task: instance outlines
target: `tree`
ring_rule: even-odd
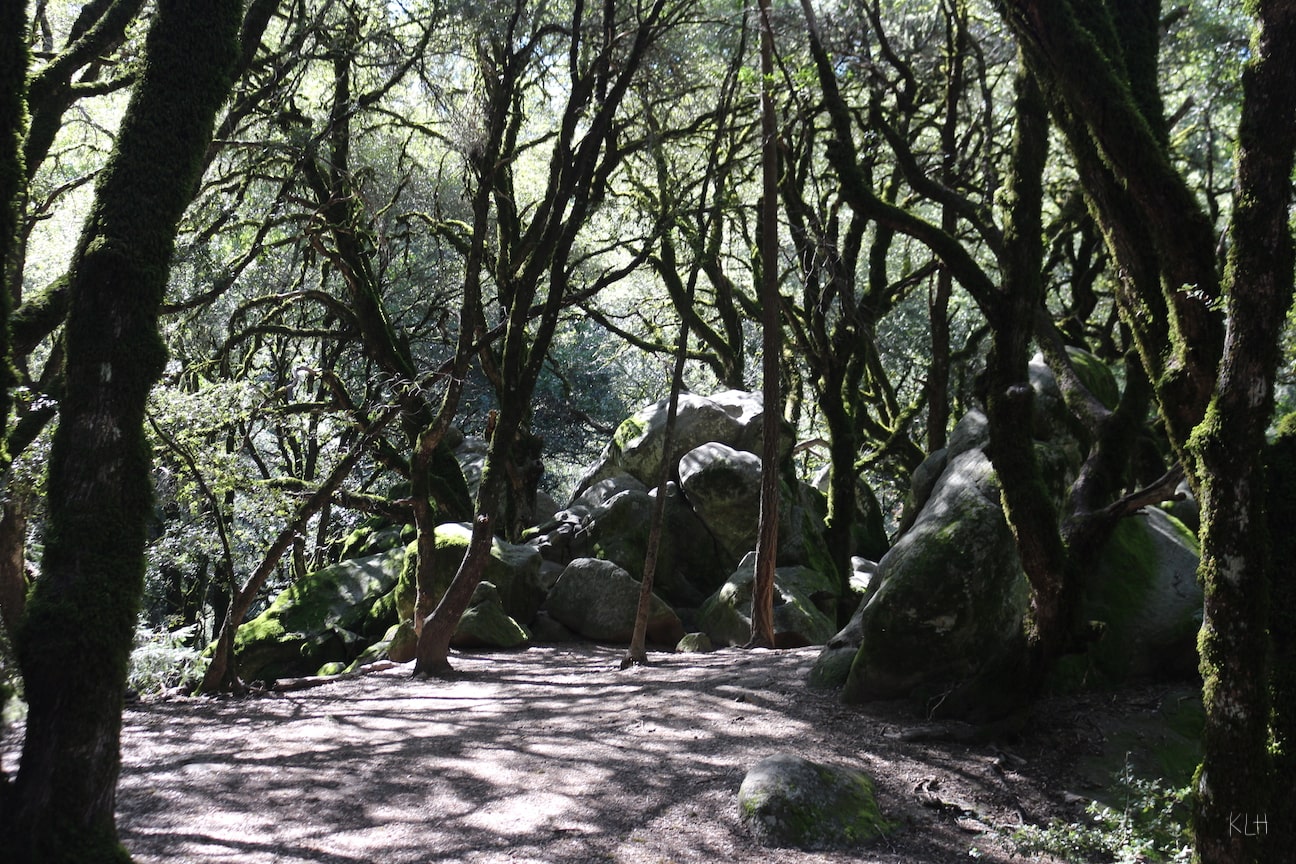
[[[19,635],[18,648],[30,710],[19,774],[3,800],[6,846],[17,861],[130,860],[117,843],[114,812],[126,663],[132,644],[142,589],[145,529],[151,510],[149,455],[143,428],[145,402],[167,359],[156,327],[178,221],[195,191],[217,112],[229,94],[238,53],[241,4],[229,0],[161,1],[147,40],[145,69],[121,125],[113,158],[98,179],[95,202],[70,271],[66,333],[66,385],[50,464],[48,537],[43,573],[32,594]]]
[[[1203,762],[1196,779],[1193,827],[1198,859],[1205,862],[1256,862],[1289,851],[1267,850],[1264,838],[1231,829],[1237,813],[1269,813],[1275,780],[1269,750],[1268,595],[1278,574],[1267,550],[1264,480],[1265,434],[1272,410],[1280,331],[1293,294],[1292,228],[1289,219],[1296,120],[1296,4],[1261,1],[1248,5],[1257,25],[1247,68],[1237,150],[1237,180],[1222,279],[1211,220],[1169,159],[1167,124],[1156,75],[1160,25],[1160,3],[1021,2],[998,4],[1048,95],[1049,105],[1077,163],[1090,205],[1114,257],[1128,274],[1118,296],[1123,320],[1133,333],[1171,441],[1202,504],[1201,546],[1205,609],[1200,648],[1206,710]]]
[[[505,495],[522,491],[514,455],[535,445],[525,426],[531,398],[563,309],[587,257],[577,246],[578,237],[605,199],[612,175],[626,155],[628,121],[621,108],[654,40],[678,9],[661,0],[626,8],[609,4],[588,18],[584,1],[574,3],[566,26],[531,20],[525,1],[520,0],[482,48],[483,79],[488,98],[487,128],[499,124],[509,138],[500,155],[515,152],[522,121],[518,97],[523,75],[551,36],[565,34],[567,63],[566,100],[551,147],[544,197],[525,221],[510,162],[492,164],[479,180],[488,190],[498,226],[498,246],[493,251],[490,272],[503,318],[504,336],[498,354],[484,345],[479,356],[499,398],[499,413],[487,430],[488,448],[477,499],[472,539],[466,557],[419,636],[415,673],[434,674],[448,668],[449,641],[481,577]],[[618,265],[590,279],[585,291],[591,296],[634,269],[646,254],[642,251],[627,265]],[[532,325],[533,305],[540,311]],[[420,580],[430,579],[430,573],[420,572]]]

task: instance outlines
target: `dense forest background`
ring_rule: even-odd
[[[1033,594],[1031,630],[995,673],[1031,688],[1051,663],[1087,644],[1074,597],[1094,552],[1121,517],[1187,489],[1201,502],[1207,742],[1195,813],[1201,861],[1257,861],[1266,838],[1233,836],[1228,814],[1281,810],[1292,673],[1284,546],[1267,551],[1286,490],[1264,479],[1287,476],[1296,388],[1290,220],[1296,11],[1291,3],[920,0],[778,3],[766,12],[729,1],[492,2],[4,0],[0,176],[8,367],[0,579],[5,674],[31,704],[24,761],[0,805],[36,861],[63,825],[88,842],[111,841],[116,729],[131,644],[196,652],[302,575],[337,559],[348,535],[374,514],[416,527],[421,541],[438,522],[474,520],[479,533],[518,539],[535,518],[537,488],[561,504],[625,416],[668,393],[678,351],[688,390],[767,388],[761,365],[776,343],[777,412],[795,431],[794,470],[805,479],[827,468],[828,543],[838,569],[848,570],[859,477],[875,490],[894,539],[913,472],[970,407],[987,411],[993,460]],[[1088,452],[1064,499],[1048,499],[1032,454],[1026,362],[1038,350],[1054,370]],[[475,500],[446,444],[452,427],[489,443]],[[1113,400],[1087,390],[1079,356],[1109,366],[1121,387]],[[777,249],[761,244],[773,214]]]

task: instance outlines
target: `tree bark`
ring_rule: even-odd
[[[675,466],[670,458],[674,448],[674,438],[680,393],[683,388],[683,378],[687,355],[689,332],[688,319],[682,317],[675,361],[672,373],[667,413],[663,434],[661,467],[657,480],[657,492],[652,513],[634,626],[631,640],[621,664],[622,669],[647,663],[646,630],[651,612],[655,572],[656,572],[664,524],[668,482]],[[689,282],[686,300],[692,305],[694,282]]]
[[[127,668],[143,587],[145,531],[152,509],[149,447],[143,428],[146,397],[163,369],[167,354],[156,327],[179,218],[195,192],[216,114],[228,95],[237,54],[241,4],[227,0],[161,0],[147,38],[145,71],[122,120],[113,156],[99,179],[96,198],[73,263],[66,331],[67,383],[49,462],[48,529],[42,575],[33,591],[18,646],[29,705],[28,725],[4,845],[18,862],[129,861],[118,842],[114,818],[121,718]]]
[[[779,477],[778,470],[778,448],[780,433],[780,370],[782,343],[778,271],[778,172],[777,127],[772,90],[774,71],[774,53],[770,0],[760,0],[762,91],[762,202],[760,249],[761,271],[760,297],[762,312],[762,351],[763,435],[758,540],[751,614],[752,634],[747,647],[774,647],[773,602],[778,536]]]
[[[1228,326],[1215,399],[1188,446],[1199,462],[1201,498],[1201,578],[1206,595],[1199,647],[1206,713],[1202,763],[1196,776],[1193,827],[1197,858],[1206,864],[1237,864],[1289,856],[1291,847],[1274,848],[1255,827],[1256,820],[1285,819],[1290,815],[1272,809],[1275,782],[1290,783],[1290,777],[1275,778],[1269,747],[1269,610],[1271,583],[1280,577],[1270,553],[1266,512],[1266,431],[1272,411],[1275,374],[1281,358],[1281,326],[1292,303],[1294,254],[1290,210],[1296,135],[1296,3],[1258,3],[1259,18],[1252,59],[1243,74],[1244,97],[1237,152],[1237,192],[1229,232],[1232,243],[1226,273]],[[1237,831],[1238,814],[1252,823],[1251,831]],[[1289,578],[1291,562],[1284,562],[1283,574]]]

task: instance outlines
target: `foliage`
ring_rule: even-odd
[[[173,630],[151,627],[142,617],[136,634],[128,672],[128,687],[138,693],[145,694],[194,684],[201,680],[207,661],[193,643],[198,624],[193,624]]]
[[[1011,834],[1011,838],[1019,854],[1051,853],[1073,864],[1108,864],[1145,864],[1152,861],[1185,864],[1192,858],[1186,826],[1189,788],[1167,788],[1160,780],[1137,777],[1127,762],[1125,769],[1115,775],[1110,797],[1118,807],[1091,801],[1086,808],[1087,821],[1070,823],[1055,818],[1045,827],[1026,825]]]

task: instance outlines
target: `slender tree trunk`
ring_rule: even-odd
[[[757,555],[751,616],[752,634],[748,647],[774,647],[773,599],[778,537],[779,476],[778,468],[781,404],[780,394],[781,322],[778,280],[778,172],[777,127],[773,97],[774,53],[770,0],[760,0],[762,95],[762,201],[760,250],[761,268],[763,415],[762,471]]]
[[[621,664],[622,669],[647,663],[646,631],[651,611],[654,581],[663,530],[668,483],[674,466],[670,457],[674,447],[674,437],[679,399],[683,386],[683,378],[687,355],[689,332],[687,319],[682,317],[675,360],[672,373],[666,420],[663,432],[663,448],[661,468],[657,480],[657,493],[651,518],[644,565],[634,627],[630,644]],[[689,282],[687,302],[692,305],[694,282]]]
[[[73,264],[65,339],[67,358],[66,388],[50,456],[47,541],[42,574],[31,597],[18,646],[29,705],[27,732],[3,845],[18,862],[70,862],[130,860],[116,839],[115,794],[120,764],[119,737],[127,667],[143,589],[145,528],[152,509],[149,445],[143,429],[146,396],[164,368],[166,351],[156,327],[178,221],[196,189],[216,114],[228,95],[238,46],[241,4],[230,0],[160,0],[145,48],[147,62],[120,128],[113,157],[99,179],[96,199]]]
[[[365,445],[363,441],[357,443],[351,452],[338,463],[328,477],[307,500],[300,505],[291,522],[283,528],[263,557],[261,563],[242,587],[234,591],[213,650],[212,659],[196,692],[207,693],[229,691],[238,688],[239,682],[234,655],[234,641],[238,630],[259,593],[281,558],[305,529],[311,517],[329,503],[332,495],[343,483],[360,459]],[[371,437],[396,415],[394,410],[372,426],[366,439]]]
[[[9,287],[22,285],[17,277],[20,212],[26,191],[26,173],[23,144],[27,123],[26,87],[29,56],[26,40],[26,0],[0,0],[0,61],[0,472],[7,472],[10,455],[3,448],[3,440],[7,436],[10,407],[9,386],[12,381],[9,328],[10,308],[14,298],[10,296]]]

